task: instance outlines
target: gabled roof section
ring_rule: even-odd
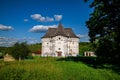
[[[71,28],[64,28],[62,24],[60,23],[57,28],[49,28],[47,32],[46,33],[42,38],[49,38],[54,37],[60,35],[65,37],[74,38],[80,38],[78,37],[77,37]]]
[[[72,29],[73,28],[65,28],[66,35],[71,38],[78,38],[80,37],[76,36]]]
[[[53,35],[57,29],[55,28],[49,28],[47,32],[46,33],[42,38],[48,38],[53,37]]]

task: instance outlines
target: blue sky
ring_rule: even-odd
[[[0,0],[0,46],[6,46],[14,43],[17,41],[29,41],[27,42],[31,44],[34,43],[38,43],[41,41],[41,37],[45,34],[46,30],[50,27],[57,27],[57,26],[61,21],[65,28],[69,28],[68,27],[73,29],[76,35],[80,36],[80,41],[84,42],[89,41],[88,32],[88,30],[86,26],[85,25],[85,21],[89,19],[89,14],[92,13],[93,9],[89,8],[90,1],[86,3],[85,4],[84,0]]]

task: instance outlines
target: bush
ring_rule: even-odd
[[[26,42],[22,42],[24,43],[15,43],[15,44],[10,50],[10,54],[16,59],[26,59],[29,54],[30,51],[27,46]]]
[[[3,53],[0,52],[0,58],[3,58],[4,54],[3,56]]]

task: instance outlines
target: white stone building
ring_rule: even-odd
[[[60,57],[75,56],[77,56],[79,53],[79,37],[77,37],[74,33],[71,28],[64,28],[61,23],[60,23],[57,28],[49,28],[45,35],[43,36],[41,40],[42,42],[42,53],[41,55],[45,57],[45,56]]]

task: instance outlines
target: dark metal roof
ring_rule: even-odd
[[[47,32],[46,33],[42,38],[48,38],[53,37],[54,33],[56,32],[56,28],[49,28]]]
[[[59,35],[67,37],[67,36],[63,27],[61,23],[57,26],[59,27],[57,28],[55,33],[54,36],[58,36]]]
[[[66,28],[64,29],[68,37],[73,38],[78,38],[80,37],[76,36],[72,29],[73,28]]]
[[[76,38],[80,38],[76,36],[73,31],[72,28],[64,28],[61,23],[60,23],[57,28],[49,28],[47,32],[46,33],[42,38],[49,38],[54,37],[60,35],[65,37]]]

